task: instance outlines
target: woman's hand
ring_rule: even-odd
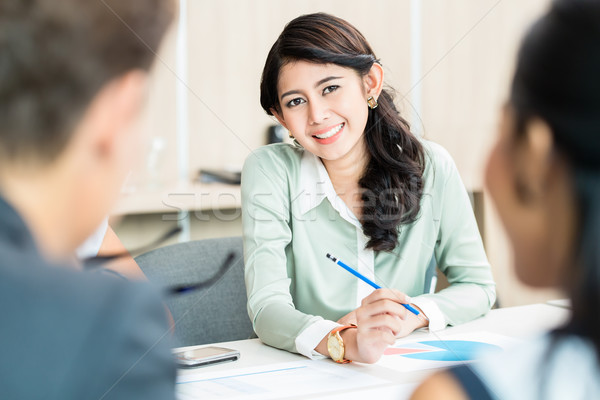
[[[344,341],[345,353],[345,358],[358,362],[369,363],[374,363],[378,361],[387,347],[395,342],[396,338],[405,336],[417,329],[428,325],[428,321],[422,313],[417,317],[401,305],[410,303],[410,297],[395,289],[377,289],[363,300],[360,307],[339,319],[338,323],[343,325],[356,324],[357,329],[345,329],[340,334]],[[327,346],[327,337],[326,335],[315,349],[323,355],[328,355]]]
[[[416,316],[407,310],[402,304],[410,304],[410,297],[397,290],[391,289],[378,289],[364,299],[359,308],[354,311],[356,318],[357,329],[347,329],[340,334],[344,340],[346,351],[346,358],[360,362],[371,363],[378,361],[387,347],[395,342],[396,338],[408,335],[416,329],[428,325],[425,318]],[[341,319],[349,318],[351,313]]]

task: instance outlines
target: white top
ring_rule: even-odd
[[[108,217],[106,217],[101,223],[100,225],[92,235],[76,249],[76,254],[79,260],[83,259],[96,256],[98,253],[108,228]]]
[[[600,399],[600,370],[596,351],[591,343],[573,335],[568,336],[555,342],[549,333],[536,339],[522,344],[498,357],[489,358],[473,366],[474,371],[487,387],[492,397],[500,399],[523,400],[539,399],[554,400]]]

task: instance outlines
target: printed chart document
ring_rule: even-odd
[[[444,368],[450,366],[474,361],[489,354],[497,353],[516,345],[519,341],[513,338],[485,331],[471,333],[444,335],[440,333],[432,334],[432,338],[416,341],[408,338],[399,340],[392,346],[385,350],[384,355],[377,364],[385,367],[404,372],[438,368]]]
[[[342,390],[358,389],[380,385],[392,385],[390,381],[357,371],[346,365],[336,364],[326,360],[305,360],[292,362],[274,364],[258,367],[235,369],[224,371],[209,372],[201,369],[196,373],[178,377],[176,392],[179,400],[201,399],[206,400],[217,399],[262,400],[319,394],[334,394]],[[396,387],[399,392],[402,388]]]

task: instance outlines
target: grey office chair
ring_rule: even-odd
[[[436,256],[432,256],[426,271],[425,282],[423,292],[425,294],[431,294],[435,293],[438,279],[437,272],[437,263],[435,257]]]
[[[433,254],[429,264],[426,273],[424,286],[423,293],[427,294],[431,294],[435,293],[438,285],[438,280],[440,280],[438,276],[437,262]],[[476,195],[473,191],[469,191],[468,194],[471,205],[476,212]],[[481,227],[483,223],[483,215],[480,215],[480,218],[477,218],[478,213],[475,213],[480,232],[483,239],[483,231]],[[447,286],[448,284],[445,277],[441,276],[441,286],[443,288]],[[480,209],[482,206],[482,199],[481,197],[478,203]],[[482,197],[482,192],[477,195]]]
[[[175,322],[175,330],[176,346],[186,346],[245,339],[256,337],[247,313],[246,304],[247,300],[244,280],[242,242],[241,237],[229,237],[179,243],[150,251],[134,258],[149,280],[160,287],[169,287],[185,284],[192,284],[211,278],[232,250],[235,254],[233,264],[224,276],[211,287],[177,295],[167,296],[166,301]]]

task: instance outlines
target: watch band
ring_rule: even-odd
[[[331,351],[328,343],[328,350],[332,359],[338,363],[349,363],[353,361],[344,358],[345,350],[343,340],[340,334],[343,330],[351,328],[355,328],[357,327],[354,323],[349,325],[340,326],[335,328],[329,333],[328,338],[328,342],[332,337],[336,337],[339,344],[343,351],[342,359],[337,360],[332,356]]]

